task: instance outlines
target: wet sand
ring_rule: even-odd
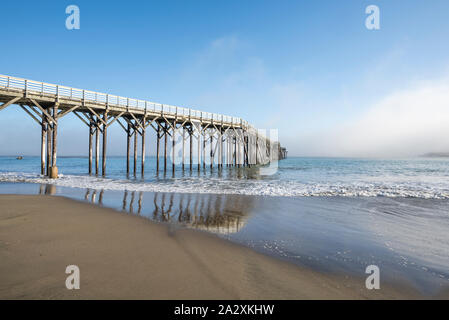
[[[18,195],[0,195],[0,299],[381,299],[420,298],[415,291],[402,285],[384,286],[379,290],[366,290],[365,278],[337,276],[319,272],[274,259],[204,232],[173,227],[165,224],[158,224],[141,217],[124,214],[114,210],[61,197]],[[69,290],[65,288],[66,266],[74,264],[80,268],[81,286],[80,290]]]

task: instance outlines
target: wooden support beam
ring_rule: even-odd
[[[157,172],[159,172],[159,163],[160,153],[159,155],[160,151],[160,128],[158,125],[157,129],[157,133],[156,131],[157,137],[157,149],[156,153],[157,167]]]
[[[100,137],[100,123],[97,116],[96,120],[95,118],[96,132],[96,143],[95,148],[96,146],[95,153],[95,174],[98,175],[99,173],[99,163]]]
[[[236,139],[237,147],[237,166],[240,167],[241,165],[241,144],[240,137],[237,133]]]
[[[229,154],[228,157],[229,166],[232,167],[233,163],[233,137],[230,133],[229,135],[228,140],[228,150]]]
[[[176,146],[176,123],[175,121],[173,125],[172,142],[172,169],[173,173],[175,172],[175,168]]]
[[[145,152],[146,154],[145,146],[145,127],[142,126],[141,143],[141,148],[142,146],[141,153],[141,173],[142,177],[144,176],[145,160]],[[143,118],[143,123],[145,123],[145,118]]]
[[[57,134],[58,124],[57,120],[58,116],[58,111],[59,103],[54,103],[53,108],[53,117],[54,121],[53,125],[52,144],[52,166],[54,169],[51,170],[57,170]],[[57,174],[56,176],[52,176],[54,177],[57,178]]]
[[[245,138],[245,151],[246,159],[245,157],[246,166],[250,167],[249,158],[249,138],[247,135]]]
[[[250,167],[253,163],[252,164],[253,159],[252,161],[253,154],[252,141],[252,136],[250,133],[248,136],[248,164]]]
[[[119,125],[123,128],[125,132],[128,132],[127,128],[126,128],[118,118],[117,116],[116,120],[118,124],[119,122]]]
[[[144,127],[141,122],[137,119],[133,113],[129,113],[135,121],[135,123],[133,123],[142,129],[144,129]]]
[[[233,135],[231,134],[229,134],[229,142],[228,140],[229,148],[229,166],[231,167],[233,164]]]
[[[229,165],[231,168],[234,164],[234,137],[231,133],[229,136]]]
[[[148,123],[144,124],[144,128],[146,128],[151,125],[153,128],[153,129],[157,130],[153,127],[155,126],[152,126],[152,123],[157,121],[159,118],[160,117],[155,117],[157,118],[154,118],[148,121]]]
[[[200,128],[200,124],[198,124],[197,144],[197,163],[198,171],[200,171],[200,160],[201,144],[201,139]]]
[[[238,166],[246,164],[245,163],[245,149],[244,134],[242,129],[238,129],[233,131],[237,132],[236,133],[236,137],[238,138]]]
[[[237,166],[238,165],[237,158],[238,155],[237,150],[238,150],[237,147],[237,139],[235,135],[234,137],[234,149],[235,147],[234,156],[234,166]]]
[[[229,152],[230,147],[229,138],[229,134],[227,134],[226,137],[226,165],[228,167],[230,166],[230,162],[229,158],[230,150]]]
[[[92,114],[96,116],[99,121],[102,122],[103,125],[107,125],[108,124],[104,121],[105,120],[100,117],[102,116],[99,116],[97,112],[96,112],[91,108],[89,106],[85,106]]]
[[[92,173],[93,152],[93,135],[95,130],[94,129],[94,125],[91,120],[89,127],[89,143],[88,158],[89,156],[88,163],[88,170],[90,176]]]
[[[134,130],[134,143],[133,158],[134,162],[133,163],[133,175],[136,176],[137,172],[137,146],[138,144],[137,140],[138,138],[137,134],[138,132],[136,127]]]
[[[248,168],[249,166],[249,137],[246,132],[245,135],[243,139],[245,143],[245,164]]]
[[[165,136],[167,134],[171,136],[170,132],[167,129],[167,125],[166,127],[165,123],[163,127],[159,122],[156,122],[161,129],[162,133],[160,136],[161,137]]]
[[[86,111],[81,111],[80,113],[85,117],[86,121],[91,122],[95,122],[96,120],[94,115]],[[78,112],[79,114],[79,111],[75,111]]]
[[[218,152],[219,152],[218,157],[218,168],[221,168],[222,164],[222,144],[221,127],[218,133],[218,139],[217,143],[219,143]]]
[[[167,127],[167,123],[165,123],[164,126],[164,133],[165,137],[164,142],[164,172],[166,171],[167,167],[167,135],[168,131]]]
[[[46,161],[45,157],[46,143],[47,123],[45,116],[42,117],[41,130],[41,174],[44,175],[45,175],[46,171],[46,165],[45,167]]]
[[[256,164],[257,166],[260,162],[259,161],[258,154],[260,153],[259,148],[258,133],[256,136],[255,149],[256,149],[255,152]]]
[[[3,103],[0,107],[0,111],[4,109],[10,105],[15,103],[16,101],[20,100],[21,97],[16,97],[7,102]]]
[[[127,144],[126,161],[126,169],[127,175],[129,175],[130,169],[130,147],[131,131],[131,127],[129,123],[127,125],[127,129],[125,129],[127,137]]]
[[[227,158],[228,166],[231,167],[232,163],[232,137],[230,133],[228,133],[227,138],[227,143],[228,147],[227,154]]]
[[[221,167],[222,169],[225,162],[225,150],[224,146],[225,138],[222,131],[220,131],[221,149],[221,157],[220,155],[221,163]]]
[[[78,118],[88,126],[90,127],[90,124],[76,112],[73,112]]]
[[[239,135],[238,143],[239,149],[239,167],[243,167],[244,165],[244,155],[243,144],[241,136]]]
[[[251,134],[248,136],[249,144],[248,148],[249,152],[249,165],[253,165],[254,164],[253,161],[253,136]]]
[[[136,124],[136,123],[131,120],[133,119],[130,119],[124,118],[127,123],[129,123],[133,130],[137,131],[138,134],[141,134],[141,130],[140,132],[139,129],[142,130],[141,126],[137,125]]]
[[[252,138],[252,158],[253,156],[252,164],[257,165],[257,158],[256,141],[256,135],[257,134],[253,133]]]
[[[213,159],[215,163],[215,155],[217,154],[217,150],[219,154],[219,138],[217,137],[215,144],[215,146],[213,146]],[[216,134],[211,135],[214,137],[215,135]]]
[[[240,139],[241,157],[241,162],[242,166],[244,166],[246,165],[246,161],[245,144],[245,140],[244,133],[241,133]]]
[[[32,119],[36,121],[39,125],[42,125],[41,121],[39,121],[28,109],[27,110],[25,106],[21,105],[18,105],[29,115],[31,115],[29,116],[33,118]]]
[[[176,125],[172,126],[171,122],[164,116],[161,117],[164,119],[166,127],[167,125],[173,129],[171,130],[175,130]],[[168,130],[166,131],[169,131],[168,126],[167,128]],[[175,122],[174,123],[175,125]]]
[[[203,141],[202,157],[203,165],[203,169],[205,169],[206,165],[206,157],[205,153],[206,147],[206,138],[204,133],[202,133]]]
[[[189,161],[190,171],[192,171],[193,162],[192,158],[193,160],[193,129],[194,128],[190,127],[189,134],[189,144],[190,144],[189,148],[190,156]]]
[[[57,116],[58,118],[62,118],[63,117],[69,113],[75,110],[81,106],[79,105],[77,105],[69,109],[64,111],[60,111]]]
[[[47,176],[50,176],[51,159],[52,141],[52,125],[49,121],[49,119],[48,117],[44,115],[46,117],[47,125],[47,148],[46,153],[47,151],[46,158],[46,164],[47,162],[46,168],[46,172]]]
[[[121,113],[113,117],[114,118],[110,121],[109,122],[106,127],[108,127],[114,123],[115,121],[119,121],[117,120],[126,112],[121,112]]]
[[[213,142],[213,135],[211,131],[210,136],[210,167],[212,170],[213,166],[214,159]]]
[[[210,125],[211,124],[207,124],[206,126],[201,129],[201,132],[204,132]]]
[[[224,144],[224,162],[223,164],[227,166],[228,166],[228,139],[227,135],[224,135],[224,142],[223,140]]]
[[[102,176],[105,176],[106,174],[106,161],[107,141],[107,132],[108,114],[108,110],[105,110],[103,116],[103,134],[102,153]]]
[[[39,119],[39,118],[42,119],[43,115],[43,113],[38,111],[39,110],[36,110],[35,106],[29,105],[26,106],[30,109],[30,111],[34,112],[35,116]]]
[[[149,125],[147,126],[150,126],[157,132],[159,128],[159,126],[155,126],[157,127],[153,126],[153,124],[151,122],[147,124]]]
[[[182,126],[182,168],[183,172],[185,168],[185,128],[186,127]]]
[[[41,112],[47,116],[47,121],[50,122],[54,123],[55,121],[55,119],[38,103],[33,99],[29,99],[33,104],[41,110]]]

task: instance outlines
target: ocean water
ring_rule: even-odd
[[[269,168],[205,168],[198,172],[195,165],[191,173],[187,164],[184,173],[178,165],[174,175],[169,162],[167,172],[155,173],[155,158],[148,158],[144,179],[138,171],[136,177],[125,175],[125,157],[108,158],[106,178],[87,175],[87,158],[60,157],[57,163],[62,176],[57,180],[50,180],[39,175],[39,157],[27,157],[19,161],[13,157],[0,157],[0,193],[50,194],[61,195],[113,208],[128,214],[140,215],[157,222],[169,224],[171,228],[185,227],[199,229],[245,245],[270,255],[326,272],[365,276],[365,268],[372,263],[380,267],[382,282],[404,281],[429,296],[449,287],[449,159],[407,159],[385,160],[314,158],[288,158]]]
[[[209,163],[199,173],[194,165],[192,171],[188,170],[182,171],[180,165],[176,166],[175,175],[172,174],[171,163],[167,165],[168,172],[156,173],[156,159],[152,157],[146,159],[145,178],[141,177],[139,163],[136,176],[126,176],[125,157],[109,157],[107,163],[107,178],[87,175],[87,158],[75,157],[58,157],[58,165],[61,177],[53,183],[59,186],[108,190],[120,190],[158,192],[187,192],[225,194],[238,194],[272,196],[361,196],[410,197],[433,199],[449,199],[449,159],[419,159],[381,160],[326,158],[287,158],[268,168],[226,168],[222,171],[215,169],[210,170]],[[27,157],[19,161],[12,157],[0,157],[0,182],[19,182],[46,183],[47,179],[40,176],[39,157]],[[160,161],[161,169],[164,162]]]

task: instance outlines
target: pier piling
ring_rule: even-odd
[[[42,116],[41,133],[41,175],[45,175],[46,167],[45,168],[46,161],[45,157],[46,145],[47,123],[45,116],[43,118]]]
[[[144,126],[142,126],[141,131],[142,129],[141,138],[141,174],[142,178],[144,176],[145,166],[145,152],[146,154],[145,145],[145,135],[146,131]],[[145,116],[142,121],[143,124],[145,124]]]
[[[106,174],[106,161],[107,141],[107,130],[108,116],[108,112],[107,109],[104,113],[103,122],[103,134],[102,153],[102,176],[105,176]]]
[[[91,122],[93,121],[89,121],[89,142],[88,149],[89,147],[88,154],[88,172],[90,176],[92,173],[92,169],[93,153],[93,149],[92,151],[93,145],[93,140],[94,128],[94,124]]]
[[[138,131],[135,125],[134,126],[134,140],[133,157],[133,173],[134,177],[136,177],[137,171],[137,150],[138,140],[137,142],[138,136]]]

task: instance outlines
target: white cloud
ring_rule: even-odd
[[[440,151],[449,151],[449,80],[445,78],[438,81],[417,84],[408,89],[393,93],[381,99],[360,116],[351,122],[340,125],[323,133],[303,139],[303,148],[309,154],[336,156],[391,157],[401,157],[414,156],[429,152]]]

